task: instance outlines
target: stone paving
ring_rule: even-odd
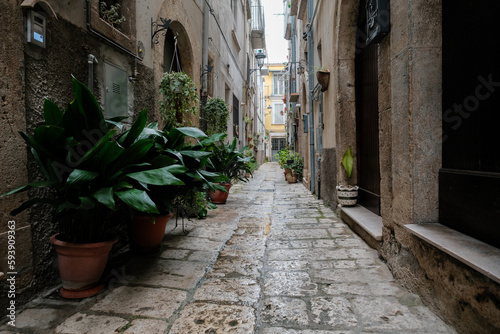
[[[95,297],[77,301],[62,300],[54,293],[33,301],[16,319],[17,327],[4,326],[0,328],[0,333],[133,334],[146,333],[195,334],[246,333],[278,334],[433,333],[456,333],[424,305],[418,297],[399,286],[384,263],[378,257],[377,252],[370,248],[341,221],[332,210],[313,197],[300,183],[288,184],[276,163],[268,163],[261,166],[249,183],[232,186],[228,203],[210,212],[208,219],[187,223],[187,236],[170,221],[161,253],[154,256],[134,258],[122,267],[114,269],[107,290]]]

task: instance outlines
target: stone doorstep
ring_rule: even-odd
[[[410,233],[434,246],[438,249],[479,272],[497,283],[500,283],[500,249],[492,246],[468,236],[438,223],[430,224],[408,224],[404,226]]]
[[[371,247],[377,250],[380,248],[380,244],[382,240],[382,231],[383,225],[381,217],[373,213],[367,209],[359,205],[352,207],[342,207],[340,211],[340,218],[356,233]]]

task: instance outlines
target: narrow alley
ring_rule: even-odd
[[[186,222],[187,235],[183,233],[180,225],[175,229],[175,218],[169,222],[161,252],[149,257],[134,257],[131,261],[112,269],[108,275],[108,289],[95,297],[74,301],[61,299],[55,292],[31,302],[17,318],[17,327],[3,326],[0,333],[65,333],[69,334],[150,333],[246,333],[281,334],[304,333],[310,334],[345,333],[456,333],[422,303],[418,296],[402,288],[393,278],[386,265],[380,260],[376,251],[370,248],[341,221],[332,210],[313,197],[301,183],[287,184],[277,163],[265,163],[257,170],[248,184],[240,183],[233,187],[227,203],[210,212],[207,219]]]

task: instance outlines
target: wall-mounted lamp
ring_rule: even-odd
[[[260,51],[255,54],[255,59],[256,57],[257,61],[258,68],[254,69],[250,69],[250,73],[255,72],[253,71],[259,70],[263,67],[264,63],[264,58],[265,60],[266,56],[262,51],[263,50],[258,50]]]
[[[304,74],[305,70],[305,66],[309,64],[308,63],[306,59],[302,59],[297,62],[290,62],[286,65],[291,64],[299,64],[297,68],[297,72],[300,76],[300,74]],[[304,63],[304,65],[301,64]]]

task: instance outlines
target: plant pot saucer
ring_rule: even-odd
[[[104,289],[105,285],[104,283],[98,285],[97,286],[87,290],[75,291],[69,290],[62,287],[61,288],[59,292],[60,296],[66,299],[81,299],[89,297],[96,295],[102,290]]]

